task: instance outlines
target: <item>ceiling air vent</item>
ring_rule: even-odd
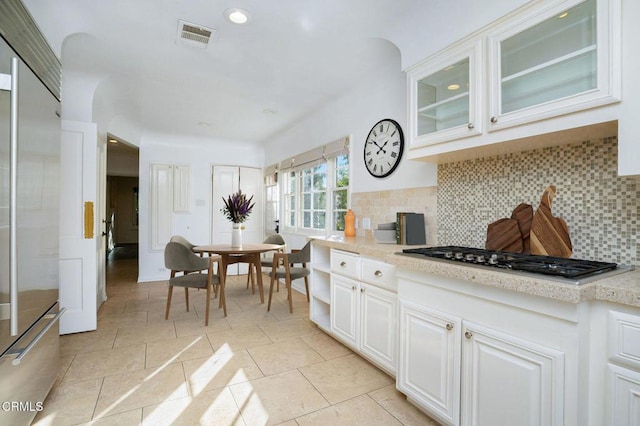
[[[199,25],[180,20],[179,21],[177,42],[184,45],[201,48],[206,48],[217,30]]]

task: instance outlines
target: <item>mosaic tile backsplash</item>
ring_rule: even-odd
[[[639,199],[640,177],[617,177],[617,141],[616,136],[579,143],[440,165],[438,171],[437,203],[438,244],[484,247],[487,225],[499,219],[510,216],[513,209],[520,203],[532,204],[535,212],[540,202],[540,197],[547,186],[556,185],[557,193],[552,205],[552,215],[563,218],[567,222],[573,246],[573,257],[585,259],[640,265],[640,257],[638,252],[640,208]]]

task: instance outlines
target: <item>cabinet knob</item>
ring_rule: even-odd
[[[494,124],[497,123],[498,119],[498,118],[494,116],[495,117],[491,117],[490,122]]]
[[[355,284],[353,287],[352,285],[352,290],[355,290],[356,289]]]
[[[364,287],[363,289],[362,287],[360,290],[361,293],[364,293],[365,291]]]
[[[346,262],[342,261],[340,264],[341,267],[345,267],[346,266]]]
[[[449,331],[453,329],[454,327],[455,326],[451,323],[447,323],[446,325],[446,329]]]
[[[471,332],[467,330],[465,333],[465,337],[468,339],[469,339],[473,336],[472,332]]]
[[[378,270],[377,269],[374,273],[375,276],[377,277],[381,277],[383,275],[382,271]]]
[[[467,129],[471,129],[470,130],[474,128],[474,124],[472,123],[468,123],[467,127],[469,128]]]

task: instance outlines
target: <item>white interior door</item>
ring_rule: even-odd
[[[222,200],[241,189],[248,197],[253,196],[254,207],[248,220],[244,223],[243,242],[256,243],[264,241],[263,220],[263,202],[262,169],[233,166],[222,166],[214,165],[212,169],[212,202],[213,216],[212,244],[226,244],[231,242],[231,222],[220,212],[224,205]],[[227,274],[246,274],[248,269],[246,264],[233,264],[228,267]]]
[[[65,334],[93,330],[97,329],[97,261],[98,245],[97,238],[100,238],[101,230],[96,226],[98,213],[97,207],[97,172],[98,168],[97,143],[97,129],[94,123],[79,122],[62,120],[61,160],[60,243],[60,306],[68,309],[60,321],[60,333]]]

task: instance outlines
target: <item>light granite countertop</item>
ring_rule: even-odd
[[[314,244],[347,251],[378,259],[402,269],[418,272],[424,272],[472,282],[479,284],[520,292],[532,295],[550,298],[564,302],[577,303],[598,300],[616,303],[640,308],[640,270],[637,269],[588,283],[579,285],[564,283],[548,279],[521,275],[480,267],[471,267],[457,263],[403,256],[395,254],[410,246],[376,243],[374,239],[361,237],[330,237],[323,239],[314,239]]]

